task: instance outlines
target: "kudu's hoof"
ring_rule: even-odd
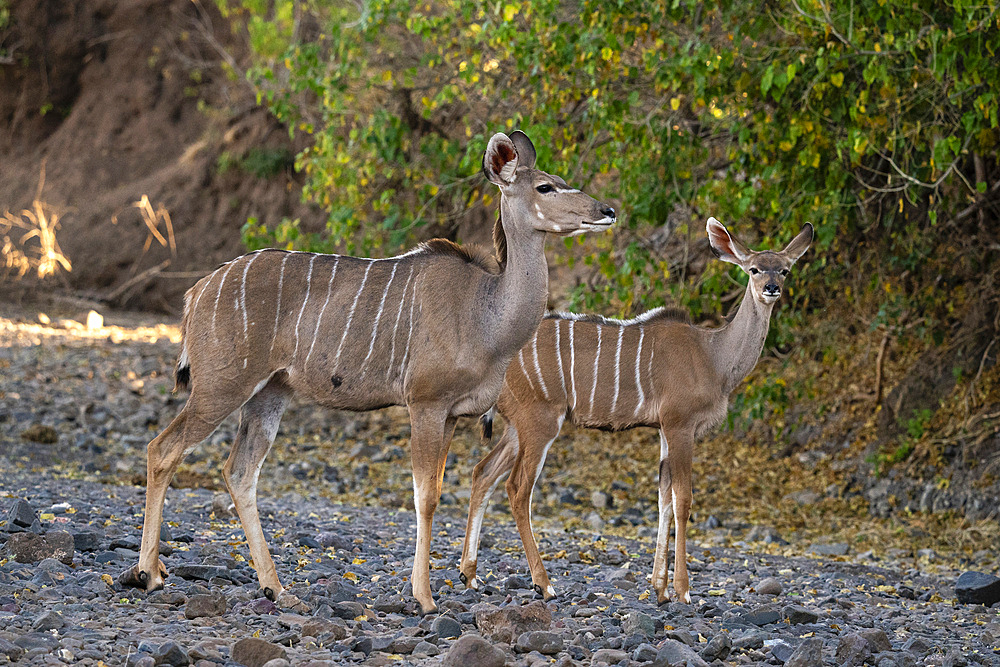
[[[535,593],[543,598],[543,600],[548,601],[557,597],[555,590],[553,589],[551,585],[544,590],[540,585],[536,584],[532,586]]]
[[[158,565],[159,583],[150,588],[150,582],[149,573],[140,569],[138,564],[131,567],[121,573],[116,581],[121,585],[127,587],[137,588],[148,591],[155,590],[159,590],[163,588],[163,581],[167,576],[167,571],[162,562],[158,560]]]

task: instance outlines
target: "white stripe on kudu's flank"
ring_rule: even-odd
[[[278,329],[280,311],[282,294],[284,271],[285,273],[285,264],[292,253],[286,253],[282,261],[279,276],[276,310],[273,335],[269,355],[273,352],[274,345],[276,341]]]
[[[339,264],[339,256],[335,256],[334,265],[328,283],[328,289],[326,297],[317,318],[312,341],[304,363],[303,368],[307,365],[313,350],[318,336],[318,332],[324,312],[328,305],[332,292],[332,286]]]
[[[232,261],[226,264],[226,269],[223,273],[220,281],[215,300],[213,310],[212,324],[213,336],[218,339],[216,331],[216,315],[223,285],[228,273],[232,267]]]
[[[352,303],[344,329],[334,360],[335,364],[339,360],[343,346],[349,331],[358,301],[367,281],[367,277],[372,266],[372,262],[368,262],[364,274],[363,279]]]
[[[574,320],[569,320],[568,325],[569,333],[570,355],[570,386],[572,393],[572,407],[574,411],[576,410],[577,400],[577,395],[575,387],[575,378],[574,374],[575,362],[574,333]]]
[[[310,295],[311,287],[311,278],[313,269],[313,265],[316,258],[316,254],[313,254],[310,260],[307,276],[307,290],[297,318],[295,329],[295,344],[292,357],[292,361],[294,361],[299,343],[299,326]]]
[[[259,254],[254,253],[245,266],[242,277],[239,300],[240,307],[242,314],[243,324],[244,342],[247,349],[247,355],[249,350],[248,337],[248,316],[246,306],[246,280],[247,274],[251,265]],[[243,368],[246,368],[248,363],[248,356],[245,355],[243,361]]]
[[[601,348],[601,332],[602,328],[600,325],[596,325],[597,331],[597,347],[595,357],[593,376],[593,385],[590,397],[590,414],[593,415],[594,411],[594,404],[596,393],[598,370]]]
[[[562,320],[556,319],[554,321],[556,338],[555,349],[557,361],[561,388],[565,397],[567,393],[566,391],[565,380],[561,355],[560,326]]]
[[[636,355],[634,371],[635,378],[638,394],[638,400],[634,415],[634,416],[638,416],[644,404],[644,392],[642,388],[640,373],[640,361],[642,352],[642,348],[644,336],[644,328],[641,326],[639,327],[640,335],[638,346],[638,350]]]
[[[405,368],[409,353],[411,337],[412,337],[414,316],[414,306],[416,302],[416,293],[420,277],[419,274],[413,283],[413,289],[410,300],[409,319],[409,328],[403,356],[401,361],[399,373],[402,375]]]
[[[372,338],[368,352],[362,363],[362,371],[363,373],[367,363],[372,354],[377,335],[380,320],[388,292],[394,278],[395,273],[398,267],[398,263],[394,263],[392,269],[389,280],[386,285],[376,315],[371,337]]]
[[[535,370],[538,376],[539,382],[544,396],[547,401],[549,397],[539,362],[537,346],[537,334],[532,338],[533,360]]]
[[[411,263],[409,274],[400,298],[399,305],[393,331],[390,359],[388,365],[388,372],[391,373],[394,362],[396,342],[397,333],[403,307],[406,300],[406,294],[411,282],[414,268]]]
[[[525,365],[523,351],[523,347],[519,352],[518,356],[521,369],[529,385],[531,392],[534,393],[535,391],[534,383],[533,383]]]
[[[611,414],[613,415],[615,411],[619,394],[620,386],[620,360],[623,337],[625,328],[623,325],[618,327],[618,334],[615,358],[615,366],[614,389],[611,407]]]

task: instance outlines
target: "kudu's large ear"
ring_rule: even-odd
[[[483,170],[488,180],[501,187],[514,183],[516,169],[519,163],[519,154],[513,141],[506,135],[502,133],[497,133],[489,141],[483,160]]]
[[[808,249],[814,237],[814,232],[813,225],[807,222],[799,233],[788,245],[781,253],[793,262],[797,261]]]
[[[536,160],[536,150],[528,136],[524,132],[517,130],[508,136],[514,144],[518,155],[518,166],[525,167],[530,169],[534,167]]]
[[[714,217],[710,217],[706,226],[711,248],[719,259],[742,266],[750,256],[750,251],[739,241],[729,233],[725,226]]]

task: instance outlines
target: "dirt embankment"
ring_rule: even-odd
[[[132,279],[132,286],[118,294],[117,305],[135,308],[177,311],[183,291],[197,279],[192,275],[242,252],[239,229],[251,215],[268,222],[302,216],[304,224],[321,224],[322,215],[303,205],[291,166],[295,150],[284,130],[255,101],[252,92],[239,76],[227,76],[222,64],[227,54],[238,64],[243,57],[240,42],[210,2],[131,0],[46,0],[35,2],[13,0],[10,23],[0,31],[0,127],[0,212],[28,209],[36,197],[60,217],[58,241],[74,268],[64,277],[71,289],[107,297]],[[155,223],[166,245],[157,240],[134,203],[146,195],[153,212],[162,207],[169,213],[175,245],[173,250],[165,219]],[[162,267],[162,274],[134,281],[152,267]],[[259,157],[256,165],[246,163],[250,154]]]

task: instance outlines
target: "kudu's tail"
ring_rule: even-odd
[[[496,406],[493,406],[490,410],[483,414],[480,418],[482,439],[484,443],[488,443],[492,440],[493,423],[496,413]]]
[[[187,332],[189,321],[191,314],[191,302],[193,293],[201,281],[195,285],[185,293],[185,304],[181,324],[181,351],[175,369],[175,384],[173,390],[175,392],[179,390],[188,388],[190,383],[190,364],[187,346]]]

